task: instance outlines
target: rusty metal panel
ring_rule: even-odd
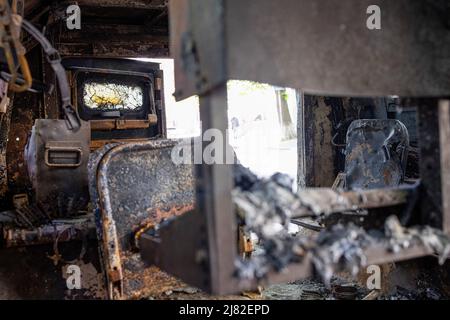
[[[188,73],[184,71],[185,69],[183,61],[181,58],[183,50],[182,41],[183,35],[187,33],[189,29],[189,4],[188,0],[181,0],[173,1],[173,0],[169,2],[169,11],[170,17],[169,21],[170,27],[170,47],[171,55],[174,59],[175,75],[175,86],[176,88],[175,97],[180,100],[188,97],[194,94],[196,90],[195,87],[195,81],[190,81],[190,77]]]
[[[77,2],[83,15],[82,30],[70,30],[70,32],[60,32],[61,28],[65,28],[66,19],[65,14],[67,5],[63,2],[52,5],[47,8],[53,23],[47,26],[47,32],[53,39],[54,46],[58,49],[61,56],[90,56],[110,58],[125,57],[123,58],[161,57],[165,58],[169,56],[169,48],[167,8],[167,0],[150,1],[146,0],[133,1],[113,0],[99,1],[86,0]],[[31,22],[38,14],[38,9],[34,4],[34,10],[29,9],[26,16]]]
[[[167,5],[167,0],[150,0],[152,1],[146,0],[78,0],[78,4],[81,6],[87,6],[85,7],[92,6],[104,7],[108,8],[111,7],[116,7],[120,8],[129,7],[135,9],[143,9],[152,8],[156,9],[163,8]]]
[[[13,101],[8,101],[10,102],[5,105],[6,109],[4,113],[0,113],[0,196],[2,199],[0,202],[3,206],[4,199],[7,193],[8,189],[7,165],[7,161],[6,157],[7,149],[8,135],[10,127],[10,123],[12,110],[12,105]],[[4,95],[1,99],[10,98]],[[1,80],[0,83],[4,83]],[[4,86],[6,84],[1,84]]]
[[[171,158],[171,151],[176,142],[168,140],[156,140],[138,143],[128,143],[111,146],[99,151],[92,156],[90,165],[91,187],[91,194],[93,201],[97,206],[96,218],[98,231],[102,245],[103,261],[108,281],[109,298],[141,298],[153,290],[163,290],[154,286],[159,282],[154,279],[164,277],[158,272],[151,272],[146,269],[139,256],[136,245],[135,236],[140,234],[144,230],[159,223],[165,219],[182,214],[193,209],[194,205],[194,190],[193,167],[189,165],[176,165]],[[174,281],[166,276],[169,281]]]
[[[441,180],[441,185],[443,197],[443,230],[448,233],[450,233],[450,163],[450,149],[448,143],[450,140],[450,100],[441,100],[438,105],[440,136],[439,134],[440,142],[441,168],[441,174],[443,178]]]
[[[89,156],[90,136],[90,126],[88,122],[82,122],[82,127],[77,131],[69,130],[65,120],[37,119],[33,128],[25,150],[25,157],[29,175],[35,194],[35,200],[39,208],[51,217],[56,217],[77,215],[80,210],[84,210],[89,200],[87,174],[87,165]]]
[[[176,66],[178,98],[204,93],[229,79],[243,79],[302,89],[307,93],[356,96],[382,96],[389,95],[412,96],[448,96],[450,92],[450,70],[448,65],[450,50],[449,8],[447,0],[403,0],[395,1],[381,0],[376,3],[381,9],[381,30],[369,30],[366,25],[368,17],[367,8],[374,3],[369,0],[318,1],[302,0],[247,0],[210,1],[193,0],[187,1],[171,1],[171,23],[178,27],[172,29],[172,56],[180,62]],[[197,9],[200,1],[208,8]],[[206,18],[205,11],[214,13]],[[202,77],[215,73],[214,78]],[[225,53],[215,51],[224,47]],[[181,22],[173,21],[181,16]]]
[[[266,0],[250,1],[231,0],[226,2],[227,63],[230,79],[246,79],[302,89],[309,93],[361,96],[378,96],[393,94],[407,96],[445,96],[450,94],[450,71],[448,61],[450,54],[450,37],[448,0],[404,0],[396,1],[382,0],[375,3],[381,8],[381,30],[370,30],[365,26],[368,18],[367,8],[374,3],[369,0],[318,1],[300,0],[286,0],[276,1]]]
[[[197,93],[202,94],[207,92],[222,84],[226,81],[225,49],[225,29],[224,25],[225,11],[224,0],[182,0],[180,1],[170,1],[171,54],[175,61],[175,65],[176,75],[175,80],[176,88],[175,97],[178,99],[183,99]]]
[[[418,99],[408,102],[413,105],[417,105],[418,130],[419,140],[419,158],[420,156],[419,166],[422,189],[422,195],[419,200],[422,203],[421,208],[422,213],[421,222],[437,228],[442,228],[443,224],[442,214],[443,204],[442,200],[443,196],[440,182],[449,178],[443,177],[441,169],[441,156],[439,136],[440,125],[439,127],[438,99]]]
[[[332,120],[333,112],[334,108],[327,104],[326,98],[308,95],[304,95],[302,106],[299,110],[299,126],[302,121],[302,125],[297,129],[301,131],[298,136],[303,138],[298,139],[300,145],[298,151],[303,155],[303,159],[299,157],[299,179],[304,187],[330,187],[333,183],[336,177],[336,169],[335,161],[337,150],[330,142],[333,137],[335,124]]]
[[[448,233],[450,230],[449,194],[448,190],[449,172],[448,146],[449,128],[450,129],[448,99],[416,99],[408,102],[413,105],[417,105],[418,115],[418,124],[419,144],[420,160],[419,164],[422,187],[422,196],[420,197],[422,214],[421,218],[421,222],[430,226],[441,229]]]

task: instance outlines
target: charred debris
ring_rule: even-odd
[[[322,199],[314,199],[314,192],[301,190],[294,192],[291,178],[282,174],[276,174],[268,179],[259,179],[246,168],[238,164],[234,170],[236,186],[233,192],[233,199],[238,216],[243,222],[247,231],[257,235],[261,250],[253,256],[251,261],[237,261],[237,275],[241,278],[263,278],[271,269],[280,272],[291,263],[301,261],[307,257],[311,259],[316,270],[326,285],[329,285],[331,278],[338,273],[344,271],[356,276],[363,266],[367,266],[368,262],[365,250],[372,245],[377,245],[387,252],[397,253],[415,246],[423,246],[430,252],[438,256],[441,266],[450,255],[450,237],[441,231],[431,227],[403,227],[396,215],[387,217],[383,230],[365,228],[352,222],[340,222],[324,228],[328,215],[357,216],[361,222],[370,214],[366,211],[362,213],[360,207],[351,204],[344,191],[328,190],[329,198],[336,200],[325,202],[321,208]],[[293,220],[307,218],[306,222],[302,227],[318,233],[312,236],[305,236],[304,232],[289,230]],[[356,191],[358,197],[364,198],[364,191]],[[330,208],[331,204],[337,208]],[[322,231],[318,231],[317,224]]]
[[[384,32],[373,31],[361,20],[371,2],[363,0],[328,1],[290,0],[152,0],[0,1],[0,290],[0,298],[24,297],[134,299],[195,294],[199,298],[204,292],[220,297],[254,290],[274,284],[282,291],[293,285],[303,286],[299,298],[379,299],[384,298],[442,298],[450,295],[448,287],[444,295],[434,288],[445,286],[450,275],[447,262],[450,252],[450,101],[448,0],[397,0],[395,5],[381,0]],[[261,178],[240,164],[224,165],[217,163],[176,164],[170,156],[174,148],[185,142],[170,138],[165,71],[160,63],[131,58],[173,58],[175,74],[175,100],[198,96],[200,121],[204,131],[212,129],[226,138],[228,127],[240,127],[239,119],[228,119],[228,81],[239,79],[273,84],[277,120],[284,139],[296,137],[297,185],[284,173]],[[364,289],[359,278],[369,266],[384,267],[408,262],[405,273],[417,282],[416,289],[397,287],[396,293]],[[79,293],[66,289],[65,272],[68,263],[78,265],[90,278]],[[415,262],[432,258],[436,274],[423,267],[424,279],[415,276]],[[285,98],[287,87],[294,88],[295,112],[290,111]],[[82,13],[81,29],[68,23]],[[383,281],[395,272],[383,269]],[[341,280],[347,277],[358,280],[358,285]],[[264,117],[259,113],[252,122],[261,122]]]

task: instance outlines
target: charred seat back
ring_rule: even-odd
[[[143,142],[121,143],[109,144],[91,154],[89,162],[89,181],[91,197],[94,209],[98,236],[101,246],[102,260],[108,286],[108,297],[112,299],[135,299],[161,295],[168,287],[176,285],[177,281],[155,268],[148,268],[141,259],[136,243],[137,237],[141,232],[166,220],[193,210],[195,193],[194,180],[194,166],[190,164],[175,164],[171,157],[173,148],[180,145],[176,141],[160,139]]]
[[[361,119],[352,122],[347,132],[346,154],[345,167],[346,185],[348,189],[368,189],[398,186],[403,181],[405,174],[406,162],[409,143],[409,137],[407,129],[400,121],[391,119]]]
[[[90,126],[88,122],[82,121],[80,130],[69,130],[66,121],[50,119],[37,119],[34,125],[25,150],[25,158],[29,175],[32,185],[36,203],[49,217],[70,217],[78,214],[80,210],[85,210],[89,200],[87,168],[90,142]]]

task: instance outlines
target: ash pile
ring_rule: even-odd
[[[236,276],[242,280],[263,279],[271,272],[282,272],[289,264],[310,261],[326,287],[330,289],[330,281],[337,272],[347,272],[354,276],[368,263],[367,250],[371,247],[380,247],[387,253],[397,253],[418,245],[425,247],[427,251],[438,256],[440,265],[445,262],[450,252],[450,238],[440,230],[429,227],[403,227],[396,215],[389,216],[384,223],[384,228],[365,228],[353,222],[345,223],[340,222],[328,227],[323,227],[323,220],[332,214],[357,215],[364,218],[364,211],[354,205],[343,193],[329,189],[319,190],[300,190],[296,193],[293,188],[293,181],[286,175],[278,173],[267,179],[260,179],[249,170],[238,164],[234,170],[235,180],[235,187],[233,191],[233,200],[239,221],[247,233],[253,234],[257,241],[256,249],[250,258],[236,260]],[[315,232],[303,233],[305,227]],[[293,224],[300,225],[296,231]]]

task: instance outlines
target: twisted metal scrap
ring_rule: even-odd
[[[449,258],[450,252],[450,236],[446,234],[441,230],[427,226],[413,227],[407,228],[402,226],[397,216],[393,215],[386,219],[384,229],[384,234],[376,236],[369,234],[366,230],[351,223],[347,225],[338,224],[327,230],[320,233],[310,251],[313,263],[316,269],[319,273],[327,286],[333,274],[337,271],[346,271],[355,276],[362,267],[367,265],[367,258],[364,251],[372,245],[383,245],[386,251],[397,253],[415,246],[424,246],[428,252],[432,252],[439,256],[439,264],[442,265]]]
[[[299,199],[292,189],[292,181],[287,175],[276,174],[268,179],[259,179],[247,169],[239,165],[235,168],[235,182],[236,186],[232,193],[233,199],[238,216],[244,221],[246,230],[255,233],[261,241],[261,254],[256,254],[249,260],[240,260],[236,261],[237,276],[242,279],[260,279],[266,276],[270,270],[280,271],[290,263],[301,259],[302,248],[297,238],[291,236],[288,230],[291,216],[294,211],[301,207]]]
[[[365,249],[375,242],[374,238],[367,234],[365,230],[351,223],[347,225],[339,224],[332,227],[331,230],[320,233],[311,251],[312,261],[316,269],[321,276],[326,286],[329,287],[332,276],[339,271],[348,271],[354,276],[358,273],[361,267],[367,264],[367,258],[364,252]]]
[[[305,255],[309,255],[316,269],[321,276],[325,284],[329,286],[331,278],[336,272],[346,271],[355,276],[363,266],[367,265],[366,249],[375,244],[384,244],[387,251],[398,252],[409,248],[415,245],[423,245],[431,251],[439,255],[439,263],[443,264],[450,254],[450,237],[441,231],[427,226],[419,228],[406,228],[401,225],[396,216],[389,217],[385,223],[384,235],[376,236],[369,234],[366,230],[351,223],[346,225],[338,224],[327,230],[322,231],[317,238],[296,237],[289,233],[290,217],[310,214],[317,217],[321,215],[336,212],[336,207],[328,208],[326,203],[322,207],[318,205],[321,201],[326,202],[331,199],[329,194],[322,199],[309,199],[303,190],[300,196],[291,189],[292,182],[288,176],[281,174],[276,174],[268,179],[259,179],[247,169],[238,165],[235,170],[235,180],[236,186],[233,192],[233,199],[238,217],[245,222],[246,230],[255,233],[259,239],[262,247],[259,253],[254,254],[250,260],[236,260],[236,276],[241,279],[262,279],[272,270],[279,272],[292,263],[301,262]],[[348,204],[340,200],[333,202],[342,204],[342,208],[347,208]]]
[[[415,245],[423,245],[425,248],[439,256],[439,264],[443,265],[445,261],[449,258],[450,252],[450,237],[442,231],[428,226],[422,227],[404,228],[400,223],[396,216],[391,216],[386,220],[385,227],[385,233],[388,238],[388,250],[396,253],[402,250],[407,249]]]
[[[332,230],[325,233],[321,233],[317,241],[304,237],[295,237],[289,231],[291,217],[298,216],[313,216],[317,217],[335,212],[337,207],[348,208],[349,204],[337,192],[323,189],[322,198],[317,198],[318,192],[314,190],[310,192],[303,190],[301,194],[295,193],[292,189],[292,180],[286,175],[277,173],[268,179],[258,179],[251,171],[239,165],[235,169],[235,180],[236,186],[232,194],[235,207],[239,217],[244,221],[246,230],[256,234],[262,247],[259,253],[253,255],[251,260],[240,260],[236,261],[237,276],[242,279],[264,278],[270,270],[281,271],[291,263],[300,262],[305,256],[306,252],[312,253],[312,261],[326,283],[330,281],[331,277],[334,272],[343,268],[356,273],[359,268],[366,260],[362,248],[370,243],[363,229],[353,225],[345,227],[341,225],[335,226]]]

